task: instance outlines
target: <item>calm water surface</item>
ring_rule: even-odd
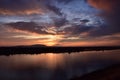
[[[120,50],[115,50],[113,51],[98,51],[84,52],[68,54],[69,53],[62,54],[64,53],[58,54],[50,53],[46,54],[32,55],[22,55],[4,56],[0,56],[0,80],[68,80],[73,77],[78,76],[84,75],[85,74],[105,67],[108,66],[115,64],[120,64]]]

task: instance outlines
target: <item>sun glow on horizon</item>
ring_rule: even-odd
[[[62,39],[63,35],[36,35],[32,34],[34,35],[22,35],[12,36],[15,38],[21,38],[26,39],[33,40],[32,43],[41,44],[47,45],[48,46],[52,46],[56,45],[59,41],[60,40]],[[30,41],[30,43],[31,43],[31,42]]]

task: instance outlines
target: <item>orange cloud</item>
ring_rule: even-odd
[[[107,34],[111,34],[120,33],[120,26],[119,28],[120,22],[120,0],[88,0],[88,3],[92,6],[103,11],[103,13],[101,13],[101,15],[105,20],[108,25],[105,27],[104,28],[104,30],[103,29],[103,28],[100,29],[102,30],[100,31],[105,31],[102,33],[106,33],[107,31]]]
[[[119,0],[88,0],[88,3],[94,7],[100,9],[107,11],[112,11],[112,10],[115,6],[116,4],[120,2]]]
[[[38,14],[43,14],[44,12],[42,10],[38,9],[29,10],[17,11],[13,11],[0,9],[0,14],[5,15],[25,15]]]
[[[8,46],[12,45],[10,46],[17,45],[30,45],[37,44],[41,44],[49,46],[52,46],[58,44],[60,40],[61,40],[64,35],[58,35],[44,34],[45,35],[41,34],[33,33],[32,32],[19,30],[8,27],[7,29],[5,28],[6,31],[1,34],[6,34],[9,36],[5,36],[1,37],[0,44],[2,46]]]
[[[63,46],[118,46],[116,45],[120,46],[119,45],[118,43],[120,42],[119,40],[108,40],[110,41],[106,40],[102,41],[98,41],[92,40],[94,41],[85,41],[71,42],[63,42],[58,45]]]

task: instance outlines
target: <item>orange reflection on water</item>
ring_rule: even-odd
[[[120,50],[114,50],[116,51],[112,50],[114,51],[103,51],[105,52],[99,51],[90,51],[78,53],[66,54],[63,53],[59,54],[50,53],[46,54],[32,55],[15,55],[7,57],[8,56],[0,56],[0,68],[11,69],[15,70],[16,69],[27,69],[27,68],[31,69],[35,68],[33,69],[49,69],[54,70],[60,68],[62,69],[70,67],[72,68],[73,67],[82,65],[83,66],[89,67],[91,65],[98,65],[96,64],[102,65],[106,64],[119,63],[120,61]]]
[[[53,69],[57,67],[58,66],[62,66],[62,64],[64,60],[63,55],[50,53],[45,56],[43,56],[44,58],[45,65],[49,68]]]
[[[6,62],[7,60],[7,63],[11,63],[13,65],[8,64],[2,65],[0,65],[4,67],[5,66],[8,68],[13,68],[13,69],[17,68],[17,69],[21,68],[34,67],[38,67],[51,69],[55,69],[57,67],[62,67],[64,62],[63,63],[64,59],[64,55],[63,54],[59,54],[47,53],[49,54],[45,54],[33,55],[17,55],[11,56],[8,58],[7,58],[4,56],[3,55],[0,59],[0,63],[5,61]]]

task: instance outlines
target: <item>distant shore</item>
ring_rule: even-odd
[[[120,48],[120,46],[104,46],[90,47],[56,47],[52,46],[54,47],[40,46],[16,46],[12,47],[0,47],[0,55],[6,55],[7,56],[17,54],[33,54],[48,53],[70,53],[75,52],[90,51],[97,51],[112,50],[119,50]]]

